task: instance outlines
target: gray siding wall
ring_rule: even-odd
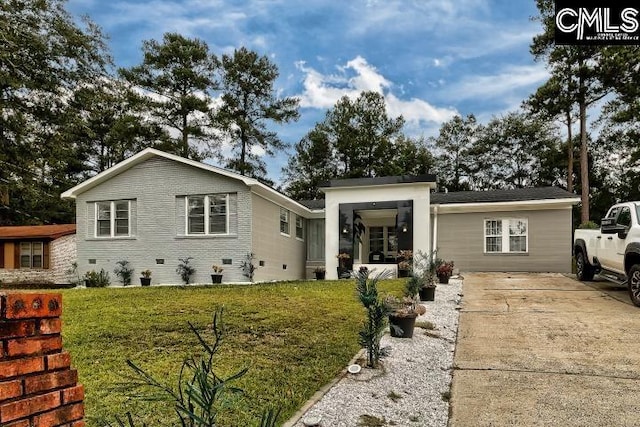
[[[257,269],[254,280],[260,281],[305,279],[306,275],[306,243],[295,237],[295,213],[290,212],[290,236],[285,236],[280,233],[280,206],[274,203],[254,194],[252,203],[253,209],[253,251],[256,257],[255,263],[259,266],[259,261],[264,261],[264,266]],[[288,266],[284,270],[283,265]]]
[[[193,257],[192,263],[197,270],[192,283],[211,283],[212,264],[222,265],[222,258],[232,259],[232,265],[224,265],[223,282],[246,281],[241,272],[239,265],[245,254],[251,250],[251,215],[251,193],[248,187],[239,181],[162,158],[153,158],[124,172],[78,196],[76,201],[77,219],[77,245],[79,270],[82,275],[87,271],[105,269],[110,275],[113,283],[118,283],[113,271],[117,260],[128,260],[135,269],[134,282],[139,284],[140,271],[152,269],[152,284],[167,283],[181,283],[179,275],[175,272],[179,258]],[[237,234],[230,236],[184,236],[184,195],[190,195],[237,192],[237,209],[238,213]],[[132,238],[114,239],[94,238],[94,201],[132,199],[130,227],[133,234]],[[164,265],[156,264],[156,259],[164,259]],[[89,264],[89,259],[95,259],[95,264]]]
[[[462,213],[438,214],[438,233],[437,238],[438,256],[446,260],[453,260],[460,271],[502,271],[525,272],[556,272],[567,273],[571,271],[571,244],[572,214],[569,208],[560,210],[516,211],[477,213]],[[528,254],[484,254],[484,220],[493,218],[528,218],[528,228],[529,250]]]

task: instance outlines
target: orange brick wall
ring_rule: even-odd
[[[77,384],[77,371],[70,367],[70,355],[62,349],[61,328],[60,318],[62,307],[61,294],[0,293],[0,427],[84,427],[84,386]]]

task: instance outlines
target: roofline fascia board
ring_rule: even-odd
[[[255,186],[251,188],[253,194],[279,206],[283,207],[301,216],[307,218],[314,212],[295,201],[260,183],[262,186]],[[278,196],[276,198],[270,197],[274,195]],[[262,191],[254,191],[259,188]],[[271,191],[264,191],[269,190]]]
[[[569,209],[574,205],[580,202],[580,198],[564,198],[562,199],[542,199],[522,201],[498,202],[459,203],[441,204],[431,204],[431,210],[437,207],[438,213],[443,214],[450,213],[483,212],[506,211],[517,209],[525,210],[546,209],[555,209],[564,208]]]
[[[320,187],[319,189],[325,193],[329,191],[359,190],[369,188],[383,188],[407,186],[415,187],[424,186],[434,190],[437,187],[435,182],[420,181],[422,182],[409,182],[386,184],[378,184],[364,185],[350,186],[328,187]]]

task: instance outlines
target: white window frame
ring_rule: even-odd
[[[296,239],[301,240],[299,241],[304,241],[305,234],[304,223],[304,218],[299,215],[296,215],[296,221],[295,225],[296,231]],[[298,230],[301,230],[301,236],[298,236]],[[298,227],[298,220],[300,223],[300,227]]]
[[[126,238],[131,237],[131,200],[114,200],[112,201],[100,201],[94,203],[94,237],[99,239],[114,238]],[[109,203],[110,207],[110,231],[109,235],[98,235],[98,216],[99,212],[98,205]],[[127,216],[128,226],[126,235],[116,235],[116,203],[123,203],[127,202]]]
[[[229,193],[217,193],[215,194],[185,196],[185,236],[226,236],[230,235],[230,210]],[[223,233],[214,233],[210,232],[210,219],[211,197],[216,196],[222,196],[225,195],[225,225],[226,231]],[[189,233],[189,199],[194,197],[204,197],[204,233]]]
[[[290,215],[290,211],[282,207],[280,207],[279,220],[279,226],[280,234],[287,237],[290,237],[291,229]],[[286,223],[287,232],[282,231],[283,226],[282,228],[283,223]],[[286,215],[286,221],[283,221],[282,218],[283,213],[287,214]]]
[[[528,234],[529,230],[528,222],[528,218],[514,218],[510,217],[508,218],[485,218],[483,221],[483,245],[485,254],[529,254],[529,238]],[[525,251],[511,251],[509,239],[511,236],[509,230],[512,220],[514,222],[520,221],[525,223],[526,227],[526,233],[515,235],[513,237],[524,236],[526,240],[526,247]],[[487,237],[498,237],[493,235],[487,235],[487,221],[502,221],[501,236],[502,251],[487,251]]]

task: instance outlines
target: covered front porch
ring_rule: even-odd
[[[363,266],[379,272],[387,269],[394,277],[398,276],[401,251],[429,251],[430,223],[430,207],[429,203],[430,191],[435,185],[434,178],[431,174],[418,177],[396,177],[353,179],[331,181],[328,187],[322,187],[326,195],[325,202],[325,258],[327,279],[337,279],[342,275],[346,277]]]

